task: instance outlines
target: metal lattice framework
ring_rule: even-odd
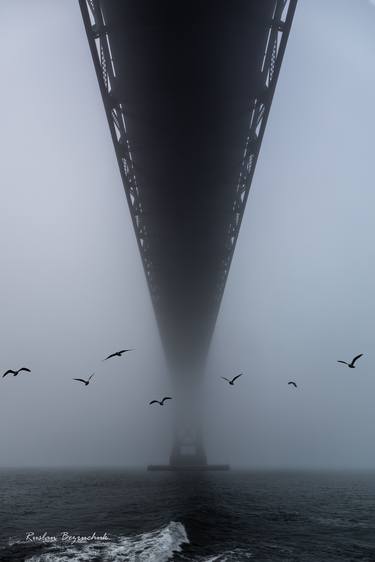
[[[82,11],[86,27],[89,32],[89,42],[106,110],[108,120],[123,183],[144,268],[154,306],[156,307],[158,288],[153,279],[153,266],[146,220],[140,192],[134,168],[133,158],[126,125],[126,109],[116,96],[116,70],[114,61],[112,57],[109,32],[106,26],[100,4],[100,0],[84,0],[81,4]]]
[[[160,288],[155,273],[157,266],[157,257],[153,254],[147,215],[142,198],[142,191],[138,184],[126,122],[126,108],[117,93],[117,84],[118,80],[116,62],[112,57],[111,44],[111,30],[107,25],[103,15],[102,4],[103,0],[80,0],[81,8],[91,51],[103,98],[112,137],[144,268],[157,317]],[[249,101],[249,123],[240,172],[238,179],[233,178],[233,193],[231,206],[227,211],[226,241],[223,254],[220,259],[220,269],[216,282],[216,286],[212,288],[215,303],[209,330],[212,334],[229,271],[261,145],[295,9],[297,0],[275,0],[273,15],[268,24],[268,36],[260,70],[260,87]]]
[[[220,304],[224,290],[236,244],[259,153],[281,65],[294,13],[297,0],[278,0],[275,6],[273,17],[269,26],[267,45],[265,50],[261,69],[262,85],[257,96],[250,100],[249,106],[250,110],[249,128],[244,149],[241,170],[235,190],[230,223],[228,227],[226,250],[227,254],[223,260],[221,276],[218,283],[217,292],[217,297]]]

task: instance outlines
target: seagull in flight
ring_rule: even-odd
[[[135,349],[125,349],[111,354],[104,359],[104,361],[114,357],[121,357],[122,355],[123,354],[130,351],[132,351]]]
[[[223,379],[227,381],[230,385],[234,385],[234,381],[243,375],[243,373],[241,373],[237,375],[231,379],[231,380],[225,377],[220,377]]]
[[[171,400],[173,398],[169,397],[165,397],[160,401],[156,400],[152,400],[149,404],[150,405],[157,403],[162,406],[163,406],[165,401],[167,400]]]
[[[96,373],[94,373],[87,379],[89,380],[80,379],[82,378],[74,378],[73,380],[81,382],[85,384],[85,386],[88,386],[91,379],[94,375]]]
[[[31,370],[25,367],[23,367],[17,370],[12,370],[10,369],[3,374],[2,378],[9,374],[13,374],[13,376],[17,376],[20,372],[24,371],[27,372],[31,372]]]
[[[295,386],[293,387],[297,388],[297,384],[293,381],[289,381],[288,384],[288,385]]]
[[[363,354],[360,354],[353,358],[354,359],[350,362],[352,363],[349,363],[345,361],[340,360],[338,361],[337,362],[345,364],[350,368],[355,368],[355,363],[359,358],[363,356]]]

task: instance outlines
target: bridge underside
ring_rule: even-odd
[[[192,379],[200,377],[219,309],[234,250],[295,7],[296,0],[180,0],[79,0],[139,247],[165,350],[175,377]]]

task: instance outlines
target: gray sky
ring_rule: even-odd
[[[211,349],[206,378],[208,454],[211,460],[254,466],[342,466],[375,467],[375,387],[374,220],[375,197],[374,182],[375,5],[368,0],[299,0],[290,37]],[[171,390],[151,304],[78,5],[75,0],[1,0],[0,7],[3,87],[0,92],[0,202],[1,318],[0,327],[1,353],[0,370],[29,366],[33,374],[1,380],[0,407],[1,465],[140,464],[165,461],[169,451],[170,425],[175,404],[155,411],[146,402]],[[123,346],[135,347],[137,351],[121,360],[104,363],[100,359]],[[336,359],[350,359],[360,351],[366,354],[354,372],[336,363]],[[248,373],[231,389],[220,378],[241,371]],[[97,376],[87,389],[72,381],[71,377],[84,377],[95,371]],[[293,378],[300,385],[296,392],[285,384]]]

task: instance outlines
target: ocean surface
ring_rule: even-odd
[[[349,561],[375,561],[375,472],[273,472],[239,471],[203,473],[148,473],[144,471],[104,470],[20,470],[0,470],[0,560],[7,562],[18,561],[42,562],[119,561],[139,562],[194,561],[200,562],[285,561],[314,561],[318,562]]]

